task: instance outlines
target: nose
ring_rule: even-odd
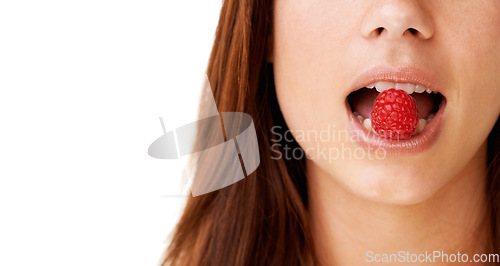
[[[379,0],[371,2],[373,6],[369,9],[362,23],[361,30],[363,37],[367,39],[374,38],[378,38],[384,36],[389,39],[394,40],[402,38],[404,36],[412,36],[423,40],[430,39],[434,33],[434,24],[430,15],[423,9],[418,0]]]

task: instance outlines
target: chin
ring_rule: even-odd
[[[372,202],[399,205],[413,205],[422,203],[434,196],[446,182],[442,175],[421,167],[396,165],[393,167],[389,164],[378,162],[383,165],[350,168],[355,169],[347,180],[337,180],[344,184],[338,184],[345,188],[357,198],[363,199]]]

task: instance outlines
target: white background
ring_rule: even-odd
[[[198,99],[220,12],[222,0],[172,1],[119,0],[52,1],[27,1],[17,0],[0,2],[0,265],[158,265],[169,233],[179,217],[185,198],[164,196],[178,193],[182,162],[153,159],[147,155],[147,147],[163,133],[158,117],[163,116],[168,131],[195,119]]]

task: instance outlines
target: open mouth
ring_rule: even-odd
[[[427,126],[434,118],[447,99],[441,93],[433,91],[429,88],[421,84],[405,83],[400,83],[385,81],[380,81],[375,83],[368,85],[353,92],[348,95],[347,100],[353,114],[366,131],[368,133],[372,133],[391,140],[410,139],[416,137],[424,132]],[[411,125],[407,125],[406,119],[398,119],[402,121],[396,121],[401,128],[406,128],[407,131],[403,134],[396,129],[386,129],[378,125],[386,123],[378,117],[372,117],[373,115],[377,116],[377,108],[374,112],[374,104],[379,97],[382,93],[387,94],[392,89],[399,90],[405,92],[406,96],[410,97],[416,104],[416,113],[413,114],[415,117]],[[403,111],[408,111],[402,106]],[[392,108],[389,105],[388,109]],[[414,127],[409,129],[407,127]]]

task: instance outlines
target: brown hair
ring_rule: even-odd
[[[500,119],[497,119],[496,123],[488,138],[488,173],[487,186],[488,204],[490,213],[491,235],[491,245],[492,253],[500,254]]]
[[[242,180],[230,186],[201,196],[189,198],[183,214],[174,232],[162,265],[304,265],[308,263],[315,263],[313,243],[308,223],[307,187],[304,160],[272,160],[270,131],[273,126],[279,126],[284,133],[287,128],[278,106],[274,86],[272,65],[265,61],[268,56],[272,26],[272,0],[225,0],[222,7],[214,45],[209,62],[207,73],[220,112],[245,112],[253,117],[258,138],[261,162],[257,170]],[[488,159],[491,166],[488,181],[493,242],[494,251],[500,251],[500,233],[497,228],[500,218],[500,190],[499,139],[499,123],[498,120],[488,140]],[[197,171],[197,175],[204,171]]]

